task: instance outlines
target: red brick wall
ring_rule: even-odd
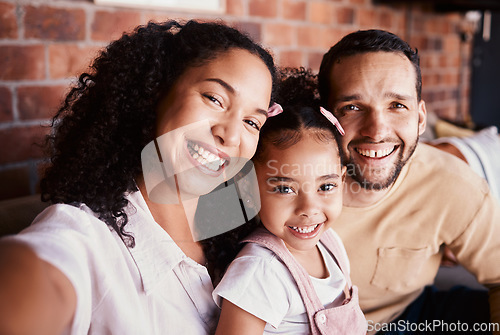
[[[323,55],[329,47],[345,34],[358,29],[379,28],[390,30],[407,40],[421,52],[424,90],[423,95],[429,110],[449,119],[462,120],[468,116],[469,66],[470,42],[462,43],[459,35],[463,27],[463,15],[459,13],[434,13],[430,8],[402,5],[394,7],[375,5],[369,0],[227,0],[225,13],[217,15],[156,10],[143,10],[97,6],[86,0],[0,0],[0,199],[37,193],[39,163],[43,155],[39,144],[47,131],[50,117],[55,111],[74,76],[84,70],[99,48],[137,25],[153,20],[196,18],[206,20],[219,18],[246,31],[273,52],[279,65],[309,67],[317,71]]]

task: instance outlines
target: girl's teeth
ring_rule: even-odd
[[[311,226],[305,227],[293,227],[291,226],[289,227],[296,231],[302,234],[305,234],[310,233],[315,230],[318,225],[319,224]]]

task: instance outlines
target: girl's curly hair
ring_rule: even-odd
[[[141,150],[155,137],[156,107],[159,100],[168,93],[174,82],[189,68],[205,64],[222,53],[234,48],[244,49],[261,58],[268,68],[273,78],[273,88],[276,81],[276,73],[272,56],[265,50],[242,33],[221,23],[209,23],[168,21],[163,23],[151,23],[138,27],[132,34],[125,34],[102,51],[94,61],[88,73],[83,73],[52,120],[53,133],[46,138],[46,145],[51,157],[49,165],[41,182],[42,200],[73,205],[85,204],[97,214],[99,218],[116,231],[127,244],[133,247],[135,243],[133,237],[125,232],[124,228],[128,221],[125,209],[128,204],[127,194],[138,190],[134,179],[142,173]]]

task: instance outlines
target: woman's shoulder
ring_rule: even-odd
[[[89,229],[97,225],[93,223],[99,222],[105,225],[103,221],[99,220],[96,214],[88,207],[84,204],[77,205],[63,204],[55,204],[49,206],[39,214],[35,218],[31,225],[21,232],[20,235],[37,232],[46,232],[56,230],[60,232],[69,229],[75,229],[85,234],[90,233]]]

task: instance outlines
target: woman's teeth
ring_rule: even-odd
[[[392,153],[395,149],[397,147],[395,147],[386,149],[380,150],[365,150],[357,148],[356,149],[357,152],[363,156],[373,158],[379,158],[387,156]]]
[[[198,145],[188,141],[188,145],[187,145],[190,155],[198,162],[213,171],[218,171],[223,164],[227,161],[219,157],[208,150]]]
[[[305,227],[298,227],[288,226],[292,229],[302,234],[305,234],[313,232],[318,226],[320,224],[316,224],[316,225]]]

